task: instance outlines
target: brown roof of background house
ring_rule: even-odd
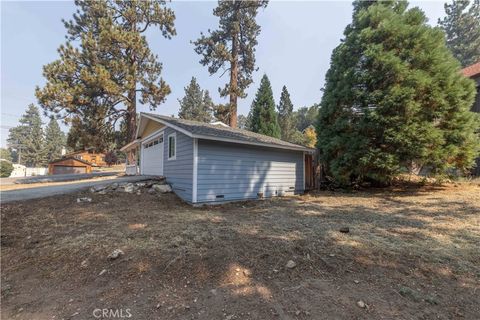
[[[480,74],[480,61],[476,63],[465,68],[461,70],[463,74],[467,77],[472,77]]]
[[[59,158],[61,159],[52,160],[49,164],[52,164],[67,160],[74,160],[87,165],[91,166],[92,164],[86,161],[72,157],[68,156],[70,157]]]

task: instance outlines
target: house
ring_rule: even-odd
[[[141,113],[137,128],[136,139],[120,150],[127,152],[127,173],[165,176],[175,193],[185,201],[195,204],[259,198],[303,193],[305,189],[305,171],[305,162],[310,163],[314,150],[267,136],[228,127],[222,124],[209,124],[175,118],[149,113]]]
[[[105,154],[103,153],[97,153],[92,151],[86,150],[81,150],[83,151],[78,151],[65,155],[65,158],[69,158],[72,157],[76,159],[81,160],[88,162],[94,166],[107,166],[107,164],[105,161]]]
[[[474,104],[473,105],[471,110],[474,112],[480,113],[480,61],[476,63],[463,69],[462,70],[463,75],[470,78],[476,82],[476,86],[477,92]],[[477,158],[477,162],[476,160],[477,165],[475,169],[473,170],[472,174],[476,176],[480,176],[480,158]]]
[[[55,160],[49,163],[48,168],[48,175],[63,174],[73,174],[90,173],[92,170],[92,164],[86,161],[76,158],[72,156],[61,158],[62,159]]]

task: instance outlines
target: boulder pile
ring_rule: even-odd
[[[159,193],[167,193],[172,192],[171,186],[166,183],[165,178],[161,178],[157,179],[151,179],[138,182],[129,182],[113,183],[95,186],[90,188],[90,193],[105,194],[115,192],[135,193],[139,195],[145,192],[152,194]]]

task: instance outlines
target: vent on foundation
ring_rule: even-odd
[[[219,199],[224,199],[224,195],[217,195],[216,198]]]

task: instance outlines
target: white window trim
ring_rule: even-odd
[[[167,160],[176,160],[177,150],[177,145],[176,134],[175,132],[170,134],[167,137]],[[173,157],[170,157],[170,137],[171,137],[173,136],[175,140],[174,149],[174,153],[175,153]]]

